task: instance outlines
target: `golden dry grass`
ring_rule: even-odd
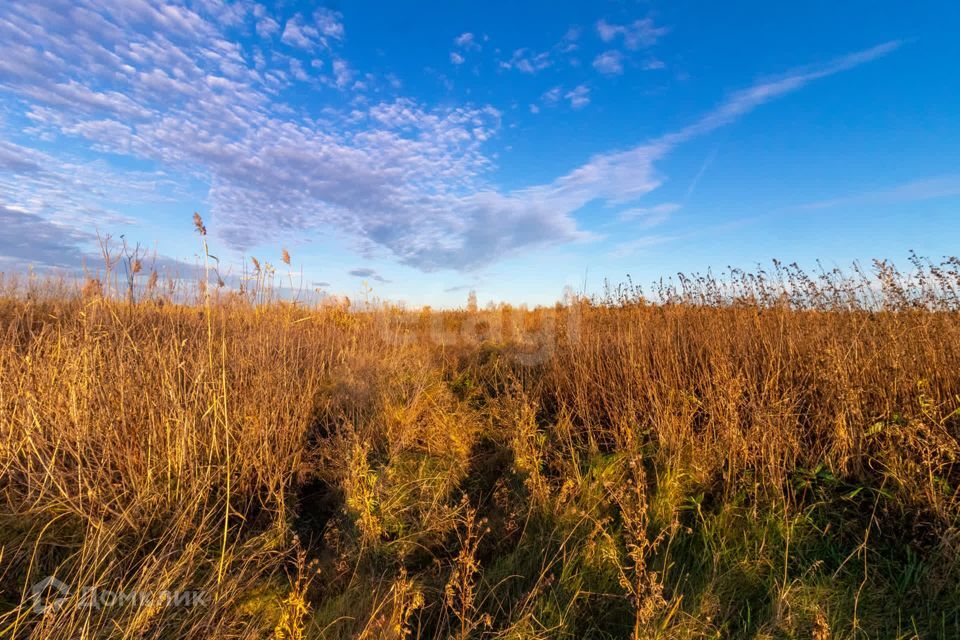
[[[908,277],[881,263],[869,274],[807,276],[794,267],[662,283],[651,305],[633,285],[608,291],[603,300],[570,299],[554,308],[439,311],[281,303],[265,287],[259,262],[241,294],[204,286],[190,304],[145,270],[137,294],[111,296],[107,273],[81,287],[45,280],[6,280],[0,304],[0,637],[63,638],[654,638],[960,638],[960,281],[955,258],[935,266],[918,260]],[[206,594],[198,606],[89,605],[82,587],[117,593],[198,590]],[[30,585],[52,574],[75,589],[59,606],[36,613]]]

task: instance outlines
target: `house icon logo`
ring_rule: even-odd
[[[47,611],[58,611],[63,605],[69,596],[71,592],[70,586],[59,580],[53,576],[48,576],[31,586],[31,596],[33,604],[32,609],[35,613],[41,614]]]

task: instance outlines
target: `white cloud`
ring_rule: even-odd
[[[600,54],[593,60],[593,67],[601,73],[608,75],[620,75],[623,71],[623,54],[615,50],[610,50]]]
[[[296,14],[286,22],[282,36],[281,41],[291,46],[305,50],[311,51],[320,46],[329,48],[332,40],[343,40],[345,31],[342,22],[340,13],[324,8],[320,8],[313,13],[311,25],[301,13]]]
[[[269,16],[265,16],[257,20],[255,28],[256,32],[261,38],[268,39],[280,32],[280,26],[278,22]]]
[[[500,67],[504,69],[514,69],[527,74],[534,74],[551,66],[553,63],[548,52],[535,53],[526,48],[522,48],[514,51],[509,60],[500,62]]]
[[[144,117],[148,112],[127,96],[120,92],[112,91],[101,92],[89,88],[72,79],[66,82],[43,85],[37,85],[25,87],[23,92],[25,96],[43,103],[56,106],[82,109],[85,113],[98,113],[104,111],[131,118]]]
[[[342,59],[335,59],[332,64],[335,81],[336,86],[342,89],[348,85],[353,75],[348,63]]]
[[[474,50],[479,51],[481,47],[474,34],[470,32],[465,32],[454,39],[454,43],[456,46],[466,50]]]
[[[514,70],[533,75],[554,65],[559,61],[565,60],[572,66],[579,66],[579,60],[571,55],[579,48],[577,41],[582,33],[580,27],[573,26],[568,29],[557,43],[545,51],[537,52],[525,47],[514,50],[508,60],[501,60],[498,66],[502,69]]]
[[[449,57],[452,64],[456,65],[460,65],[465,62],[465,58],[457,52],[450,52]]]
[[[584,107],[590,103],[590,99],[589,95],[590,91],[586,85],[581,84],[565,94],[564,98],[568,100],[572,109],[579,109]]]
[[[325,8],[320,8],[314,13],[314,17],[318,30],[324,37],[339,40],[344,39],[345,31],[342,22],[342,15],[338,12]]]
[[[294,78],[300,81],[305,81],[309,80],[309,76],[304,69],[302,64],[299,59],[291,58],[290,61],[290,71]]]
[[[0,148],[0,203],[13,210],[40,216],[59,225],[89,229],[99,225],[128,225],[134,221],[117,213],[115,208],[144,203],[170,203],[183,194],[163,171],[148,172],[134,171],[117,172],[102,161],[85,161],[65,160],[9,142],[2,142]],[[76,135],[92,135],[106,142],[97,143],[105,150],[115,150],[119,144],[129,147],[130,132],[118,121],[88,121],[73,125],[64,124],[65,130],[76,130]],[[34,117],[44,117],[39,112]],[[0,255],[4,247],[0,243]]]
[[[541,101],[548,106],[553,106],[557,104],[563,95],[561,86],[555,86],[544,93],[541,97]]]
[[[14,174],[32,173],[42,171],[44,165],[50,161],[49,157],[35,150],[17,145],[11,142],[0,140],[0,170]]]
[[[652,46],[663,35],[667,34],[670,29],[656,26],[652,19],[644,18],[628,24],[620,25],[610,23],[602,19],[595,26],[602,41],[611,42],[622,37],[623,45],[629,49],[635,50]]]
[[[280,41],[291,46],[308,50],[312,50],[316,46],[316,42],[319,37],[319,31],[312,27],[305,24],[301,14],[297,14],[287,21]]]
[[[579,46],[577,42],[581,36],[583,30],[578,26],[571,26],[567,31],[561,40],[558,46],[561,53],[571,53],[577,50]]]

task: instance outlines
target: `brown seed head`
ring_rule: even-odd
[[[291,258],[289,253],[287,249],[283,248],[282,250],[281,257],[284,264],[290,265],[291,263]]]
[[[193,213],[193,221],[196,229],[198,233],[202,236],[206,236],[207,231],[200,216],[198,212]]]

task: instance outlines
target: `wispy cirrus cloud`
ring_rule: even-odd
[[[623,210],[618,215],[619,221],[639,221],[643,227],[650,227],[658,225],[668,220],[670,216],[681,208],[681,204],[669,202],[649,207],[636,207]]]
[[[732,122],[758,107],[772,100],[800,89],[811,82],[851,69],[889,54],[901,46],[902,41],[891,41],[870,48],[843,56],[821,65],[813,65],[801,68],[787,74],[763,80],[746,89],[733,93],[718,107],[694,123],[675,132],[662,136],[661,141],[670,144],[678,144],[697,136],[702,135]]]
[[[610,257],[622,259],[651,248],[671,243],[682,238],[684,236],[676,235],[670,235],[654,234],[644,236],[615,245],[609,253]]]
[[[960,174],[949,175],[920,179],[897,185],[801,205],[799,208],[808,210],[867,205],[894,204],[952,197],[960,197]]]

